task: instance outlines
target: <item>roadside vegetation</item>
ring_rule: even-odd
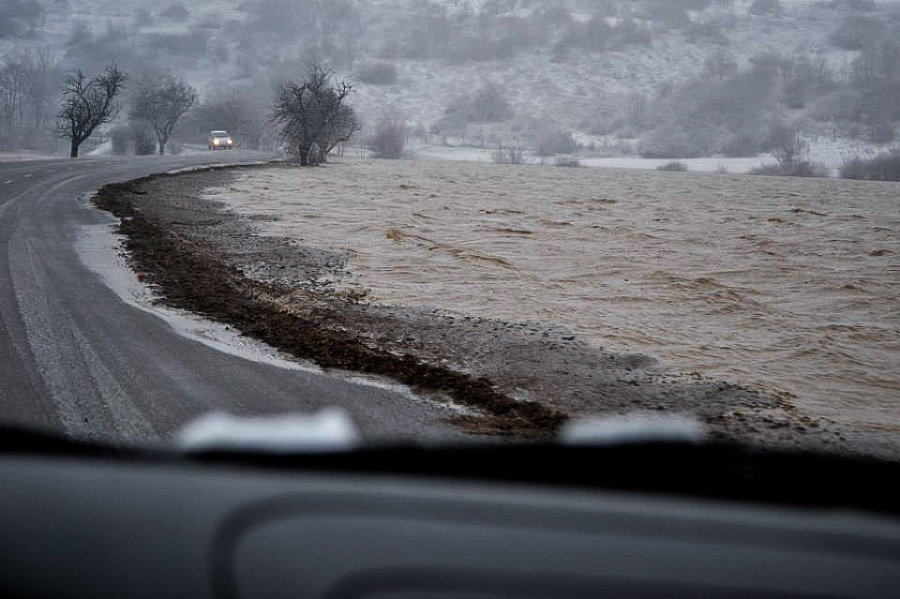
[[[164,154],[173,129],[184,114],[190,110],[196,100],[196,91],[181,78],[170,72],[142,74],[134,84],[129,101],[128,124],[114,127],[109,133],[113,154],[128,154],[129,145],[136,155]],[[64,77],[63,98],[60,107],[57,124],[59,136],[70,141],[70,158],[78,157],[81,145],[101,126],[116,119],[121,107],[119,100],[126,86],[126,76],[114,62],[100,75],[88,78],[80,69]]]
[[[684,172],[688,171],[688,165],[682,162],[676,161],[672,161],[661,165],[656,168],[660,171],[679,172]]]
[[[379,121],[368,145],[373,156],[377,158],[396,159],[403,158],[408,130],[405,120],[401,114],[385,114]]]
[[[751,169],[748,174],[774,176],[809,177],[826,177],[827,173],[824,167],[815,164],[808,161],[802,161],[797,163],[789,165],[775,164],[769,165],[765,165]]]
[[[273,105],[272,120],[279,128],[279,135],[283,139],[285,151],[291,158],[302,166],[315,166],[326,161],[329,153],[339,144],[347,142],[361,127],[353,109],[347,102],[352,87],[344,82],[336,82],[333,72],[326,69],[317,62],[311,62],[301,80],[282,83],[276,90]]]
[[[896,149],[881,153],[871,158],[867,159],[856,157],[846,162],[842,167],[840,173],[841,177],[851,179],[860,179],[882,181],[900,181],[900,150]]]
[[[58,124],[60,136],[70,141],[70,158],[78,157],[81,144],[90,137],[97,127],[112,120],[118,112],[117,97],[125,82],[125,75],[114,65],[110,65],[103,74],[88,79],[80,70],[64,78],[63,99],[60,108]]]
[[[173,129],[179,120],[195,103],[197,96],[195,89],[179,77],[170,72],[146,75],[136,83],[136,89],[131,98],[129,116],[133,128],[144,128],[154,133],[159,156],[163,155]]]
[[[631,154],[668,161],[707,156],[750,156],[778,151],[778,127],[789,126],[805,139],[849,140],[886,149],[896,141],[900,124],[900,44],[894,34],[900,27],[900,6],[867,0],[832,0],[820,3],[785,3],[778,0],[727,1],[717,0],[570,0],[564,3],[533,0],[495,0],[473,3],[427,0],[411,6],[392,0],[371,5],[350,0],[251,0],[240,3],[212,0],[206,11],[181,1],[139,5],[127,16],[111,10],[104,17],[100,0],[96,19],[78,10],[75,3],[46,0],[10,0],[0,10],[0,147],[61,150],[52,125],[61,102],[61,77],[74,72],[99,73],[114,61],[131,82],[120,101],[130,108],[85,141],[92,148],[109,138],[119,153],[146,153],[148,131],[155,140],[155,151],[176,151],[180,143],[202,144],[210,128],[225,128],[246,148],[275,148],[286,142],[283,126],[271,123],[271,82],[300,84],[311,61],[360,92],[343,99],[358,123],[375,123],[358,140],[361,152],[375,139],[387,108],[393,106],[405,115],[406,138],[425,143],[523,149],[528,163],[575,155],[597,157]],[[196,92],[195,100],[168,133],[131,114],[138,82],[149,74],[164,72],[176,63],[179,77]],[[300,149],[287,148],[298,161]],[[370,148],[383,157],[393,152]]]

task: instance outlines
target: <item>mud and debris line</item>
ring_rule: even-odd
[[[125,247],[129,253],[133,268],[141,273],[144,280],[157,288],[161,302],[233,326],[245,334],[301,359],[311,361],[323,368],[345,370],[388,377],[415,390],[440,394],[484,414],[485,418],[459,417],[454,422],[470,432],[536,438],[551,437],[568,418],[564,412],[534,402],[516,400],[497,390],[487,378],[476,377],[437,365],[424,363],[408,353],[398,354],[363,345],[353,333],[319,326],[314,310],[306,316],[288,310],[274,299],[289,294],[291,290],[249,278],[236,267],[227,265],[213,248],[202,242],[173,232],[179,226],[192,226],[186,222],[160,222],[136,205],[136,199],[148,194],[141,186],[155,179],[174,175],[155,175],[131,181],[103,186],[94,197],[94,205],[121,218],[120,232],[126,236]]]

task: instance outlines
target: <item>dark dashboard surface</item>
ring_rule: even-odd
[[[328,454],[282,455],[212,453],[192,455],[97,448],[62,441],[7,435],[0,454],[0,595],[7,597],[229,597],[430,598],[583,597],[896,597],[900,591],[900,519],[893,482],[899,470],[897,464],[753,452],[742,448],[648,443],[627,447],[497,446],[458,448],[388,447]]]

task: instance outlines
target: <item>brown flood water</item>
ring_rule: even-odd
[[[343,160],[321,169],[266,169],[245,174],[226,189],[209,189],[209,196],[257,219],[262,232],[349,253],[351,274],[340,284],[369,290],[372,300],[388,304],[431,306],[512,321],[531,320],[564,325],[589,342],[615,351],[643,353],[658,358],[665,372],[691,372],[795,394],[797,406],[809,414],[864,429],[900,434],[900,184],[830,180],[556,167],[519,167],[449,162]]]

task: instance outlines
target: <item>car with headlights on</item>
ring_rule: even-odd
[[[225,130],[214,130],[210,132],[208,143],[208,149],[212,150],[221,149],[234,149],[234,144],[233,139]]]

